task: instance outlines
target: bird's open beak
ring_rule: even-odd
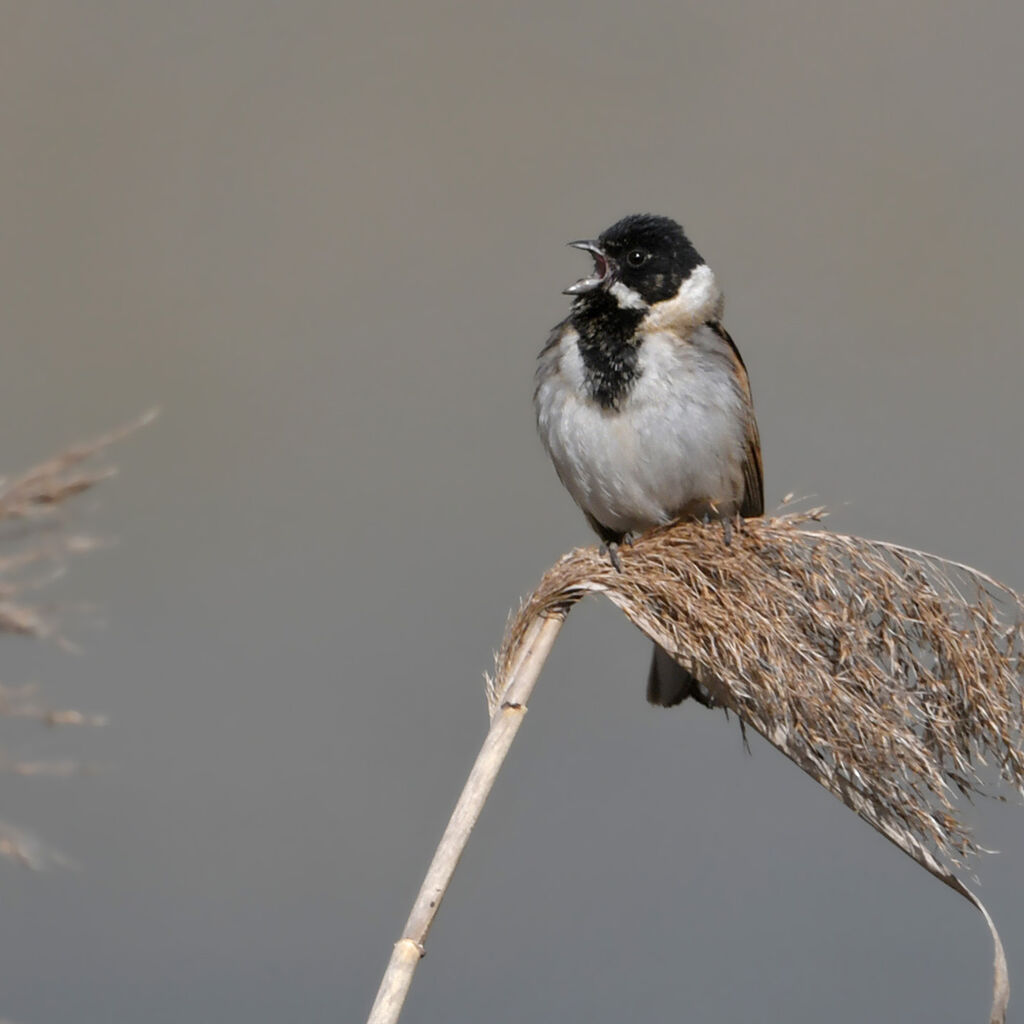
[[[617,268],[614,262],[605,252],[598,242],[593,240],[581,240],[568,243],[570,247],[578,248],[591,254],[594,260],[594,275],[580,280],[564,289],[562,294],[577,295],[585,294],[605,286],[610,283]]]

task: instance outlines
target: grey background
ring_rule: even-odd
[[[76,632],[83,657],[5,638],[3,681],[43,680],[51,696],[112,714],[111,727],[91,734],[3,729],[16,752],[82,756],[110,770],[76,781],[4,780],[3,817],[32,827],[81,863],[80,872],[33,875],[0,865],[0,1015],[31,1023],[360,1021],[486,725],[481,682],[511,607],[561,552],[590,538],[534,437],[530,400],[534,357],[585,263],[563,244],[640,209],[678,216],[727,288],[727,321],[750,367],[764,443],[768,501],[810,493],[837,509],[834,527],[912,544],[974,564],[1023,589],[1021,446],[1023,6],[1009,3],[654,3],[386,4],[36,1],[4,4],[0,80],[0,307],[3,311],[2,466],[9,471],[160,402],[163,418],[116,453],[123,475],[104,489],[91,523],[119,544],[77,564],[59,597],[100,604],[107,627]],[[695,707],[657,713],[642,700],[648,644],[609,606],[595,602],[573,613],[435,928],[404,1017],[409,1021],[983,1021],[991,955],[981,919],[760,742],[746,757],[735,725]],[[983,842],[1004,852],[977,865],[1024,1002],[1024,813],[988,802],[969,811]]]

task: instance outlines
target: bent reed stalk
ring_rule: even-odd
[[[418,962],[425,953],[425,940],[465,847],[527,710],[527,702],[564,620],[564,612],[553,611],[533,618],[510,655],[510,668],[503,687],[503,697],[492,716],[490,729],[441,840],[416,899],[400,940],[395,944],[390,962],[370,1013],[368,1024],[387,1024],[397,1021]]]

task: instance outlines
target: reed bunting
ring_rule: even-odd
[[[679,519],[721,519],[727,528],[731,518],[763,515],[763,482],[760,444],[746,368],[734,342],[722,325],[723,297],[712,272],[677,223],[665,217],[643,214],[624,217],[594,240],[568,243],[592,255],[594,272],[564,290],[574,298],[569,316],[555,327],[539,356],[534,400],[539,432],[559,477],[605,545],[614,564],[621,568],[619,545],[644,530]],[[698,665],[682,666],[656,646],[648,679],[647,699],[655,705],[674,706],[690,695],[708,704]]]

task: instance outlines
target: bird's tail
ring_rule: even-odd
[[[689,696],[702,696],[698,681],[692,673],[677,663],[661,646],[655,645],[647,683],[647,699],[651,704],[666,707],[676,706]]]

